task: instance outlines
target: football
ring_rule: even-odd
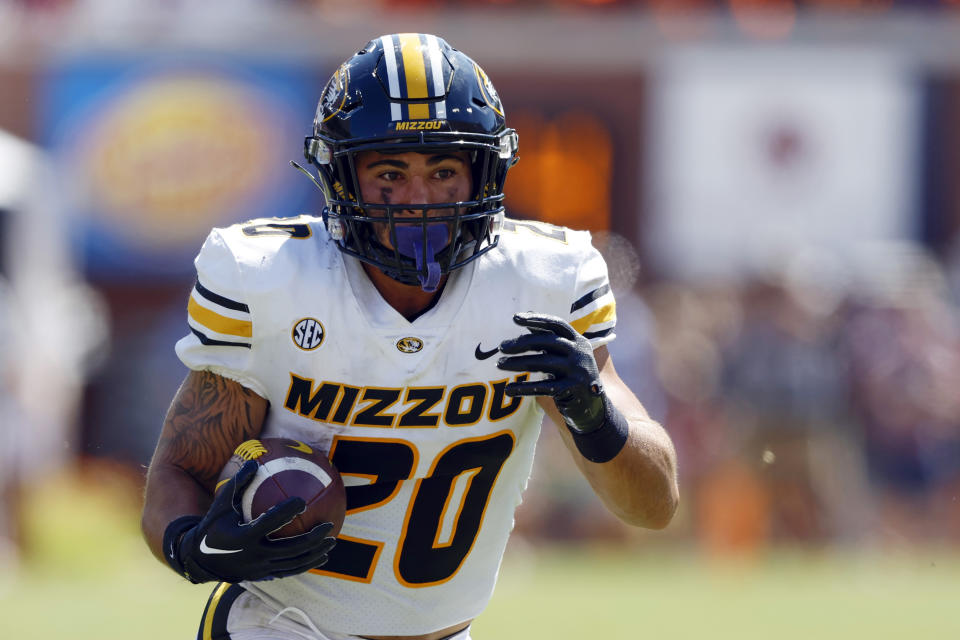
[[[301,497],[306,503],[306,509],[285,526],[272,532],[268,537],[275,539],[293,536],[310,531],[314,526],[331,521],[334,525],[330,536],[337,536],[345,518],[346,502],[346,491],[340,475],[323,452],[297,440],[282,438],[263,438],[256,440],[249,440],[239,445],[221,472],[217,487],[233,477],[248,460],[255,460],[259,465],[256,474],[244,491],[240,502],[244,522],[250,522],[276,504],[289,497]]]

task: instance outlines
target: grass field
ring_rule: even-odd
[[[474,640],[533,639],[566,640],[659,638],[705,640],[960,639],[960,554],[957,550],[812,552],[782,551],[746,562],[708,562],[692,551],[639,549],[632,552],[538,547],[534,552],[520,544],[510,547],[498,589],[486,613],[474,624]],[[61,478],[31,495],[28,523],[31,545],[29,558],[15,574],[5,568],[0,581],[0,638],[23,640],[191,639],[209,588],[185,583],[152,559],[137,534],[136,496],[127,489],[97,481]]]

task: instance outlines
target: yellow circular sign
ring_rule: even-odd
[[[248,88],[218,76],[161,76],[135,86],[112,103],[88,129],[80,160],[87,168],[94,206],[122,226],[125,233],[144,237],[154,245],[174,245],[193,240],[215,223],[230,219],[231,213],[265,185],[280,161],[275,122],[277,117],[259,94]]]

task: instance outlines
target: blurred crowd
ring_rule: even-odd
[[[682,515],[671,535],[696,539],[710,552],[750,551],[772,544],[957,544],[960,540],[960,276],[960,262],[939,261],[917,247],[895,245],[881,248],[854,273],[828,270],[820,256],[799,256],[774,272],[730,283],[646,282],[618,295],[618,339],[610,347],[619,371],[643,400],[651,414],[666,425],[678,448],[683,502]],[[532,535],[564,536],[564,521],[613,538],[630,535],[607,520],[584,486],[569,492],[552,486],[566,471],[559,445],[546,430],[548,455],[539,456],[533,491],[543,491],[554,509],[531,506]]]

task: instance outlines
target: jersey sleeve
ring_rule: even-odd
[[[578,270],[574,293],[569,312],[568,321],[573,328],[590,340],[595,349],[612,341],[615,337],[616,313],[616,305],[613,293],[610,287],[606,263],[598,250],[590,245],[586,255]]]
[[[252,374],[250,365],[253,339],[253,320],[244,293],[240,270],[237,260],[218,229],[214,229],[208,237],[195,260],[197,279],[187,302],[187,324],[190,332],[176,343],[176,354],[189,369],[209,371],[233,380],[263,396],[267,395],[263,387]]]

